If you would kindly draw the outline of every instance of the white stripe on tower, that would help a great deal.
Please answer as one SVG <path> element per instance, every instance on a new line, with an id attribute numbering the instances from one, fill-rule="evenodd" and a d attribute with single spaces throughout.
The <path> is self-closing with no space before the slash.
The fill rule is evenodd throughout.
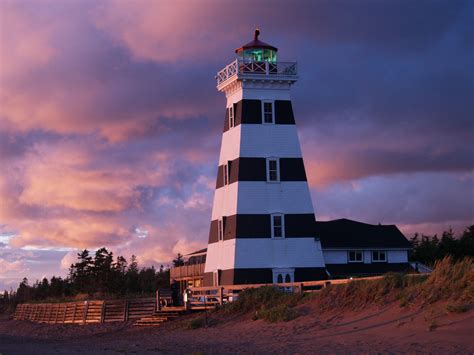
<path id="1" fill-rule="evenodd" d="M 216 220 L 224 216 L 229 216 L 237 214 L 260 214 L 283 213 L 293 214 L 304 213 L 314 213 L 312 202 L 307 182 L 303 181 L 293 181 L 274 183 L 247 181 L 240 181 L 218 189 L 215 192 L 212 213 L 212 220 Z"/>
<path id="2" fill-rule="evenodd" d="M 223 270 L 235 268 L 266 268 L 270 264 L 274 267 L 281 268 L 294 267 L 298 268 L 303 267 L 325 267 L 324 260 L 318 257 L 314 254 L 315 246 L 314 240 L 306 238 L 300 238 L 284 239 L 276 241 L 271 239 L 251 238 L 238 240 L 234 239 L 208 245 L 206 267 L 210 270 L 221 269 Z M 320 245 L 318 251 L 321 252 Z"/>
<path id="3" fill-rule="evenodd" d="M 219 161 L 219 165 L 224 165 L 227 161 L 242 157 L 302 157 L 299 140 L 297 133 L 296 125 L 276 125 L 258 124 L 241 124 L 224 132 L 222 141 Z"/>

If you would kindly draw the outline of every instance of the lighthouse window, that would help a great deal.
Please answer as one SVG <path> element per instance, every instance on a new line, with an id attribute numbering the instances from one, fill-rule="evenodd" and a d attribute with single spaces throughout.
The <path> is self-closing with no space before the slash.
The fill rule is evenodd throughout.
<path id="1" fill-rule="evenodd" d="M 277 159 L 268 159 L 267 162 L 267 181 L 274 182 L 278 182 L 279 180 L 279 160 Z"/>
<path id="2" fill-rule="evenodd" d="M 231 128 L 235 126 L 234 112 L 234 108 L 233 106 L 235 105 L 233 105 L 229 107 L 229 128 Z"/>
<path id="3" fill-rule="evenodd" d="M 230 184 L 230 180 L 231 166 L 231 161 L 228 161 L 223 167 L 223 180 L 224 185 L 226 185 Z"/>
<path id="4" fill-rule="evenodd" d="M 280 214 L 275 214 L 271 216 L 271 220 L 272 238 L 284 238 L 284 216 Z"/>
<path id="5" fill-rule="evenodd" d="M 263 102 L 263 123 L 274 123 L 274 116 L 273 111 L 274 113 L 273 106 L 273 102 Z"/>
<path id="6" fill-rule="evenodd" d="M 221 241 L 225 238 L 223 238 L 224 234 L 224 224 L 223 219 L 219 219 L 218 222 L 218 237 L 219 241 Z"/>

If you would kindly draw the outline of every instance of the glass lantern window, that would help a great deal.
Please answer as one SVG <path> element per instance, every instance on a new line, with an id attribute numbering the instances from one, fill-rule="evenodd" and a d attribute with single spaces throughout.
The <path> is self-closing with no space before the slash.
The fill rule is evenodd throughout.
<path id="1" fill-rule="evenodd" d="M 265 61 L 270 62 L 275 62 L 276 60 L 276 52 L 272 50 L 268 49 L 256 48 L 252 48 L 254 49 L 248 49 L 243 51 L 243 58 L 246 60 L 256 62 L 261 62 Z"/>

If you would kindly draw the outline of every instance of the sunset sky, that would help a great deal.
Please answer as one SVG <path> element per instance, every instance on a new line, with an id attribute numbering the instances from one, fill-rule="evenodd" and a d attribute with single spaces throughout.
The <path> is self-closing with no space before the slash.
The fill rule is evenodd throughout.
<path id="1" fill-rule="evenodd" d="M 167 265 L 177 252 L 186 253 L 206 246 L 225 109 L 225 97 L 215 89 L 215 73 L 235 58 L 234 49 L 251 40 L 255 26 L 261 29 L 260 39 L 279 48 L 279 60 L 298 60 L 300 80 L 292 88 L 292 101 L 316 215 L 319 221 L 344 217 L 371 223 L 396 224 L 409 237 L 415 232 L 436 234 L 450 227 L 459 232 L 474 221 L 474 1 L 466 1 L 156 1 L 0 1 L 0 289 L 15 287 L 24 275 L 33 280 L 54 274 L 64 276 L 78 249 L 104 247 L 127 257 L 136 254 L 141 265 Z"/>

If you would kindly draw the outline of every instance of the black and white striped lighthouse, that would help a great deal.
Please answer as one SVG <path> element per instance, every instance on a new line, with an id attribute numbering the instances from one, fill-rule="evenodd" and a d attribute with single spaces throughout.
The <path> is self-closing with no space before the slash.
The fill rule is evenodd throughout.
<path id="1" fill-rule="evenodd" d="M 237 59 L 217 73 L 217 89 L 226 95 L 227 103 L 211 222 L 204 278 L 204 286 L 255 283 L 294 282 L 326 278 L 325 265 L 320 243 L 315 232 L 315 218 L 290 98 L 290 88 L 297 80 L 297 63 L 277 61 L 277 48 L 259 40 L 259 30 L 256 30 L 253 41 L 237 49 Z"/>

